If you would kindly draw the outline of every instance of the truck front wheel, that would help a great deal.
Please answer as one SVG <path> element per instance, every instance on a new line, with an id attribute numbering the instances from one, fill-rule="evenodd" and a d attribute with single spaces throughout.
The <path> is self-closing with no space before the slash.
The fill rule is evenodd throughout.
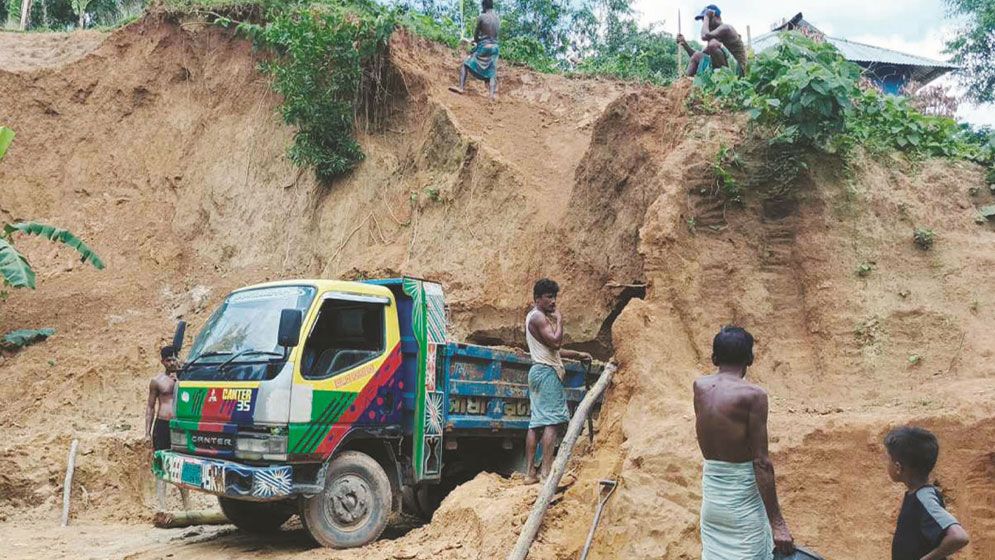
<path id="1" fill-rule="evenodd" d="M 391 486 L 386 473 L 377 461 L 362 452 L 346 451 L 335 457 L 329 465 L 325 477 L 324 491 L 304 500 L 301 507 L 301 519 L 314 539 L 321 545 L 336 548 L 347 548 L 365 545 L 377 539 L 386 527 L 392 504 Z"/>
<path id="2" fill-rule="evenodd" d="M 292 516 L 293 512 L 285 503 L 252 502 L 233 499 L 219 496 L 218 499 L 221 510 L 228 519 L 239 528 L 248 532 L 261 533 L 275 532 Z"/>

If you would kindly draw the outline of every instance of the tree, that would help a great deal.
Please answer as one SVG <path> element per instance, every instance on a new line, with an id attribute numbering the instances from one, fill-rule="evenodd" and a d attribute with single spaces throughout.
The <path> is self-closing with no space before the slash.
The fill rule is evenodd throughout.
<path id="1" fill-rule="evenodd" d="M 966 18 L 966 23 L 955 38 L 946 43 L 947 52 L 953 54 L 953 62 L 962 66 L 960 75 L 967 87 L 966 96 L 977 102 L 995 102 L 995 3 L 991 0 L 946 0 L 951 16 Z"/>

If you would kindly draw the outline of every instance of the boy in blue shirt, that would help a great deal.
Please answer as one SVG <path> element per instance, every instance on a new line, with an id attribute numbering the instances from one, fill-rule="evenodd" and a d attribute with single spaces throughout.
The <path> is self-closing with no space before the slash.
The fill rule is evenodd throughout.
<path id="1" fill-rule="evenodd" d="M 892 481 L 904 483 L 907 489 L 898 519 L 892 545 L 892 560 L 942 560 L 967 545 L 969 540 L 967 533 L 954 517 L 945 508 L 943 498 L 938 488 L 928 483 L 929 476 L 936 463 L 939 451 L 937 438 L 926 429 L 904 426 L 891 430 L 884 441 L 888 456 L 888 473 Z"/>

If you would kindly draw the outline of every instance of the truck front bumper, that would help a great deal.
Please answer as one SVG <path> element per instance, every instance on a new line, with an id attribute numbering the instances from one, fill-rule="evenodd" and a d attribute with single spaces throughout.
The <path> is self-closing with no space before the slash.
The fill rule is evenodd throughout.
<path id="1" fill-rule="evenodd" d="M 250 466 L 224 460 L 187 455 L 167 450 L 155 451 L 153 456 L 152 469 L 157 478 L 179 486 L 209 493 L 243 500 L 262 501 L 276 501 L 285 499 L 296 494 L 293 482 L 293 470 L 290 465 Z"/>

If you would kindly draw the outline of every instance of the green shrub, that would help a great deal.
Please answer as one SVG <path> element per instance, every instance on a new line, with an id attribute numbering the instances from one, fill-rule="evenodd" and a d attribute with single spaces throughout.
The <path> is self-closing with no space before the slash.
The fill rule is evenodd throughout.
<path id="1" fill-rule="evenodd" d="M 924 115 L 913 107 L 906 98 L 884 94 L 872 89 L 862 89 L 859 85 L 861 74 L 860 68 L 844 59 L 835 47 L 828 43 L 821 43 L 797 33 L 781 33 L 779 45 L 759 54 L 745 77 L 739 78 L 727 69 L 719 69 L 696 79 L 705 94 L 715 101 L 695 99 L 693 105 L 707 109 L 716 106 L 726 109 L 747 111 L 752 123 L 770 128 L 771 139 L 807 146 L 826 152 L 847 154 L 853 146 L 862 146 L 872 152 L 900 151 L 912 157 L 946 157 L 972 160 L 990 167 L 995 159 L 995 138 L 989 130 L 974 131 L 946 117 Z"/>
<path id="2" fill-rule="evenodd" d="M 289 156 L 296 164 L 313 166 L 318 177 L 326 181 L 351 170 L 365 157 L 355 137 L 356 115 L 363 96 L 378 85 L 383 78 L 379 71 L 388 41 L 397 23 L 395 12 L 369 1 L 345 0 L 327 0 L 322 4 L 300 5 L 290 4 L 271 8 L 264 24 L 242 23 L 238 28 L 255 40 L 258 45 L 272 49 L 276 55 L 274 59 L 261 65 L 261 70 L 273 78 L 272 87 L 284 97 L 280 109 L 284 121 L 297 128 Z"/>
<path id="3" fill-rule="evenodd" d="M 519 35 L 503 41 L 500 46 L 500 57 L 505 60 L 526 65 L 540 72 L 547 73 L 553 73 L 563 69 L 560 64 L 555 58 L 549 56 L 543 44 L 536 38 L 523 35 Z"/>

